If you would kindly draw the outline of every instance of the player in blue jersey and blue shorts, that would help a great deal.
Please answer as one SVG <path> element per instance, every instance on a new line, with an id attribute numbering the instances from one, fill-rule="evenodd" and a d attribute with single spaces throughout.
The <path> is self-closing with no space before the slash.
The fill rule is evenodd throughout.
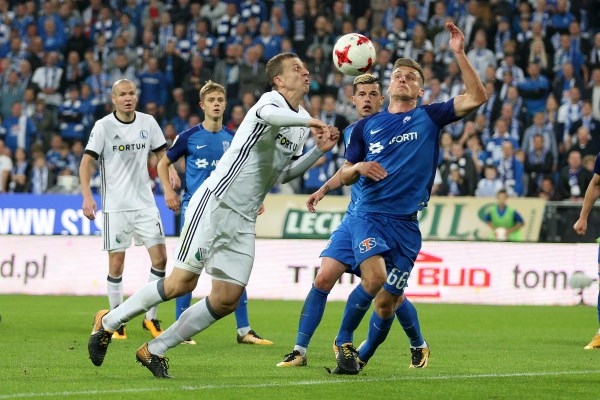
<path id="1" fill-rule="evenodd" d="M 586 190 L 579 218 L 574 224 L 573 228 L 578 235 L 585 235 L 587 228 L 587 219 L 596 201 L 600 195 L 600 152 L 596 157 L 594 169 L 594 174 Z M 600 328 L 592 339 L 584 348 L 587 349 L 600 349 Z M 597 307 L 598 321 L 600 325 L 600 291 L 598 292 Z M 599 244 L 598 257 L 598 275 L 600 281 L 600 246 Z"/>
<path id="2" fill-rule="evenodd" d="M 345 374 L 357 374 L 360 370 L 359 360 L 364 361 L 370 358 L 379 344 L 383 343 L 393 322 L 397 301 L 402 295 L 421 246 L 421 235 L 417 214 L 428 203 L 438 160 L 440 132 L 444 126 L 463 117 L 483 104 L 487 99 L 484 86 L 464 52 L 464 35 L 451 21 L 445 24 L 450 33 L 449 45 L 461 70 L 466 92 L 442 103 L 419 106 L 420 99 L 423 95 L 424 75 L 420 66 L 415 60 L 400 58 L 395 62 L 388 90 L 389 109 L 361 120 L 354 126 L 342 169 L 342 183 L 349 184 L 361 181 L 360 200 L 347 218 L 351 232 L 354 255 L 361 271 L 361 282 L 349 295 L 335 344 L 338 348 L 337 363 L 334 373 Z M 353 346 L 353 335 L 373 300 L 374 306 L 366 342 L 361 345 L 359 353 Z"/>
<path id="3" fill-rule="evenodd" d="M 234 135 L 233 131 L 223 126 L 223 116 L 226 105 L 226 95 L 224 86 L 209 80 L 199 91 L 200 107 L 204 113 L 205 117 L 203 122 L 178 134 L 171 148 L 167 150 L 166 156 L 158 166 L 165 174 L 174 170 L 168 166 L 185 156 L 185 186 L 180 206 L 179 198 L 176 192 L 170 187 L 165 187 L 165 200 L 168 207 L 174 211 L 181 213 L 181 228 L 185 221 L 184 215 L 189 202 L 193 194 L 209 176 L 216 166 L 223 154 L 229 147 Z M 251 329 L 248 316 L 247 301 L 247 293 L 244 289 L 235 313 L 237 328 L 237 342 L 244 344 L 272 345 L 271 341 L 262 338 Z M 191 304 L 192 292 L 176 298 L 176 305 L 175 314 L 176 320 Z M 189 344 L 197 344 L 191 337 L 183 342 Z M 180 179 L 175 175 L 171 180 Z"/>
<path id="4" fill-rule="evenodd" d="M 321 254 L 321 265 L 312 287 L 305 300 L 300 315 L 296 343 L 292 352 L 286 355 L 283 361 L 276 365 L 280 367 L 303 366 L 307 365 L 307 347 L 323 316 L 328 295 L 335 284 L 344 273 L 353 273 L 360 277 L 360 270 L 354 259 L 349 228 L 344 217 L 341 224 L 332 234 L 326 247 Z M 361 119 L 379 111 L 384 101 L 380 80 L 373 74 L 364 74 L 355 78 L 353 85 L 353 93 L 352 100 Z M 422 336 L 416 310 L 410 301 L 406 299 L 395 309 L 397 317 L 410 340 L 411 349 L 422 348 L 427 349 L 427 345 Z M 311 212 L 315 212 L 318 202 L 328 193 L 342 186 L 340 178 L 340 171 L 334 175 L 317 191 L 310 196 L 307 201 L 307 207 Z M 351 187 L 351 199 L 347 209 L 347 214 L 351 213 L 359 195 L 360 185 L 356 184 Z M 344 142 L 347 147 L 354 123 L 343 131 Z M 426 358 L 429 352 L 421 353 Z"/>

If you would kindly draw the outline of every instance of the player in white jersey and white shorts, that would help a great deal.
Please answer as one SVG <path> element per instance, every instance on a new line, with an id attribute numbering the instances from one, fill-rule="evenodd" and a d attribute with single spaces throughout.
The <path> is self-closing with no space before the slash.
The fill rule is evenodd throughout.
<path id="1" fill-rule="evenodd" d="M 88 219 L 94 220 L 96 216 L 97 206 L 90 189 L 90 182 L 95 166 L 96 159 L 100 161 L 102 185 L 102 215 L 103 249 L 109 253 L 109 272 L 107 278 L 108 296 L 110 309 L 114 309 L 123 303 L 123 288 L 122 279 L 126 249 L 131 246 L 132 238 L 136 245 L 144 245 L 148 250 L 151 262 L 149 281 L 155 281 L 165 277 L 166 256 L 165 237 L 160 216 L 151 187 L 147 164 L 148 156 L 153 151 L 160 159 L 166 153 L 166 141 L 159 125 L 151 115 L 135 111 L 138 101 L 135 83 L 125 79 L 114 82 L 112 90 L 112 100 L 115 107 L 115 111 L 96 122 L 91 132 L 80 167 L 80 178 L 83 197 L 83 212 Z M 157 316 L 157 307 L 151 307 L 141 325 L 155 337 L 162 333 Z M 123 324 L 112 334 L 115 339 L 125 339 L 127 335 Z M 179 180 L 173 184 L 180 185 Z"/>
<path id="2" fill-rule="evenodd" d="M 293 53 L 281 53 L 267 62 L 266 72 L 273 90 L 264 94 L 247 113 L 229 147 L 210 176 L 193 195 L 186 212 L 184 226 L 175 251 L 175 268 L 165 280 L 149 283 L 116 309 L 96 312 L 94 326 L 88 345 L 90 359 L 97 367 L 103 363 L 112 332 L 122 324 L 150 307 L 193 290 L 203 269 L 212 276 L 211 290 L 208 296 L 188 308 L 173 325 L 157 338 L 141 346 L 135 357 L 157 377 L 169 379 L 166 351 L 209 327 L 217 320 L 233 312 L 248 281 L 253 265 L 255 246 L 255 223 L 258 211 L 265 197 L 276 182 L 287 182 L 302 174 L 327 151 L 331 150 L 337 143 L 339 131 L 312 117 L 300 105 L 309 88 L 309 74 L 304 63 Z M 302 156 L 303 145 L 312 131 L 316 138 L 316 147 Z M 168 184 L 169 177 L 162 173 L 160 177 L 163 184 Z"/>

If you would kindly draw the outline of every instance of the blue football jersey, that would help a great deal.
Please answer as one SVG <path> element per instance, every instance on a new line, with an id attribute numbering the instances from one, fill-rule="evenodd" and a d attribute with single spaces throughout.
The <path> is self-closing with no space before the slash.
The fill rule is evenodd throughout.
<path id="1" fill-rule="evenodd" d="M 355 184 L 351 186 L 350 201 L 348 205 L 346 213 L 349 214 L 353 211 L 355 204 L 359 197 L 360 189 L 360 181 L 355 183 Z M 352 132 L 354 127 L 358 121 L 351 124 L 343 130 L 343 138 L 346 150 L 348 148 Z"/>
<path id="2" fill-rule="evenodd" d="M 223 153 L 228 149 L 233 138 L 234 132 L 226 127 L 217 132 L 211 132 L 204 129 L 200 123 L 179 134 L 170 149 L 167 150 L 166 156 L 173 162 L 184 156 L 186 160 L 185 185 L 182 201 L 187 203 L 193 194 L 208 177 L 215 168 Z"/>
<path id="3" fill-rule="evenodd" d="M 362 161 L 377 161 L 389 173 L 386 178 L 378 182 L 361 176 L 357 183 L 361 184 L 360 199 L 354 207 L 357 212 L 372 212 L 393 215 L 407 215 L 415 213 L 427 205 L 437 165 L 439 150 L 439 139 L 442 127 L 461 118 L 455 115 L 453 99 L 447 102 L 420 106 L 408 112 L 402 113 L 391 113 L 387 110 L 360 120 L 355 124 L 345 156 L 348 162 L 355 164 Z"/>

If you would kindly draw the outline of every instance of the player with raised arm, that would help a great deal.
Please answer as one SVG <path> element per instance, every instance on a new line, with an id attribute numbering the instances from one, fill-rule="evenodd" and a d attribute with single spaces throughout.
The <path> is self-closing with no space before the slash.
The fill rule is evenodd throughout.
<path id="1" fill-rule="evenodd" d="M 360 275 L 360 270 L 354 261 L 354 256 L 351 246 L 351 238 L 345 217 L 339 227 L 333 232 L 327 245 L 321 254 L 321 265 L 312 287 L 306 298 L 300 314 L 296 343 L 292 352 L 286 355 L 283 361 L 276 365 L 280 367 L 301 366 L 307 365 L 307 347 L 323 316 L 328 295 L 335 284 L 345 272 Z M 357 76 L 353 83 L 353 93 L 352 100 L 361 119 L 378 112 L 383 104 L 384 100 L 379 79 L 370 73 Z M 421 334 L 416 310 L 409 300 L 405 299 L 396 310 L 396 316 L 410 340 L 411 348 L 428 348 Z M 323 186 L 309 197 L 306 204 L 309 211 L 314 212 L 319 201 L 328 193 L 342 186 L 340 169 Z M 351 198 L 346 213 L 350 214 L 359 195 L 360 185 L 356 184 L 351 187 Z M 347 147 L 354 123 L 344 130 L 344 141 Z M 428 353 L 422 353 L 426 360 Z"/>
<path id="2" fill-rule="evenodd" d="M 397 301 L 401 297 L 421 246 L 421 237 L 417 214 L 428 202 L 437 166 L 440 132 L 444 126 L 465 116 L 485 102 L 487 97 L 484 86 L 466 56 L 464 49 L 464 34 L 449 21 L 446 26 L 450 33 L 449 47 L 453 52 L 462 73 L 466 92 L 442 103 L 419 106 L 419 100 L 423 95 L 424 74 L 420 66 L 415 60 L 400 58 L 395 62 L 388 90 L 390 102 L 388 109 L 358 122 L 353 130 L 342 170 L 342 183 L 352 184 L 360 180 L 361 187 L 360 200 L 348 217 L 354 254 L 361 271 L 361 281 L 349 296 L 335 344 L 338 348 L 337 365 L 333 373 L 356 374 L 360 371 L 359 359 L 365 363 L 385 339 L 393 322 Z M 352 344 L 354 333 L 374 298 L 375 300 L 367 339 L 358 352 Z"/>
<path id="3" fill-rule="evenodd" d="M 114 309 L 123 303 L 123 286 L 122 279 L 126 250 L 134 239 L 136 245 L 146 245 L 151 261 L 149 281 L 154 282 L 165 277 L 166 255 L 165 238 L 160 216 L 151 187 L 147 164 L 149 152 L 155 152 L 160 160 L 166 152 L 166 141 L 160 127 L 154 118 L 147 114 L 135 111 L 138 101 L 136 84 L 126 79 L 115 81 L 112 88 L 112 101 L 116 110 L 96 122 L 92 130 L 81 162 L 79 171 L 83 201 L 83 213 L 90 221 L 96 218 L 97 205 L 92 195 L 90 184 L 96 160 L 100 161 L 102 184 L 103 247 L 109 254 L 109 269 L 107 279 L 108 296 L 110 309 Z M 147 310 L 142 326 L 155 337 L 163 333 L 157 318 L 157 306 Z M 113 336 L 116 340 L 127 338 L 125 326 L 121 325 L 115 328 Z"/>
<path id="4" fill-rule="evenodd" d="M 170 209 L 176 212 L 181 212 L 181 227 L 185 221 L 185 213 L 192 195 L 208 177 L 215 168 L 218 162 L 230 145 L 234 135 L 233 131 L 223 126 L 223 116 L 226 105 L 226 95 L 224 86 L 209 80 L 199 91 L 199 105 L 205 116 L 204 121 L 178 134 L 171 148 L 167 150 L 166 155 L 158 163 L 159 176 L 169 176 L 169 166 L 181 158 L 185 156 L 185 188 L 180 205 L 178 194 L 169 186 L 165 186 L 165 202 Z M 272 345 L 271 341 L 262 338 L 251 329 L 248 316 L 246 290 L 244 290 L 235 313 L 237 328 L 237 343 L 249 344 Z M 180 315 L 191 305 L 192 293 L 190 292 L 176 298 L 175 318 L 179 319 Z M 189 344 L 197 344 L 191 337 L 183 342 Z"/>
<path id="5" fill-rule="evenodd" d="M 211 277 L 211 289 L 209 295 L 191 306 L 160 336 L 141 346 L 136 353 L 136 359 L 157 377 L 169 378 L 167 359 L 163 356 L 168 350 L 209 327 L 218 320 L 234 311 L 251 274 L 255 248 L 255 222 L 264 198 L 276 182 L 287 182 L 301 175 L 325 153 L 335 147 L 340 132 L 311 116 L 300 104 L 309 89 L 309 73 L 304 63 L 294 53 L 282 53 L 270 59 L 266 67 L 266 73 L 273 90 L 262 95 L 255 105 L 248 111 L 231 144 L 210 176 L 193 195 L 186 211 L 185 224 L 175 250 L 175 264 L 172 272 L 163 280 L 147 284 L 115 310 L 99 310 L 94 317 L 93 329 L 87 347 L 93 364 L 98 366 L 103 363 L 112 333 L 119 326 L 150 307 L 193 290 L 204 268 Z M 316 139 L 316 146 L 302 156 L 303 146 L 310 133 L 311 127 Z"/>
<path id="6" fill-rule="evenodd" d="M 587 221 L 590 213 L 596 201 L 600 195 L 600 152 L 596 157 L 594 168 L 594 174 L 586 190 L 579 218 L 574 224 L 573 228 L 578 235 L 585 235 L 587 228 Z M 583 349 L 600 349 L 600 328 L 592 339 Z M 597 309 L 598 321 L 600 325 L 600 290 L 599 290 L 597 302 Z M 598 275 L 600 279 L 600 246 L 599 244 L 598 257 Z"/>

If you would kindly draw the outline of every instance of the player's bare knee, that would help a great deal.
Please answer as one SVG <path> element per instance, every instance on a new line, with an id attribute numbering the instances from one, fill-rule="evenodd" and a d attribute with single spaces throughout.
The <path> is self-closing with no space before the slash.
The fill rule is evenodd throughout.
<path id="1" fill-rule="evenodd" d="M 224 297 L 213 294 L 209 295 L 209 300 L 211 307 L 219 316 L 223 317 L 230 314 L 234 312 L 237 307 L 239 299 L 233 299 L 227 296 Z"/>
<path id="2" fill-rule="evenodd" d="M 375 304 L 374 309 L 378 316 L 379 316 L 383 319 L 388 319 L 394 316 L 395 308 L 392 304 L 384 304 L 382 305 L 376 305 Z"/>
<path id="3" fill-rule="evenodd" d="M 331 291 L 335 284 L 339 278 L 334 275 L 330 274 L 324 273 L 319 272 L 315 279 L 313 283 L 315 287 L 320 290 L 328 292 Z"/>
<path id="4" fill-rule="evenodd" d="M 383 318 L 386 319 L 390 318 L 394 315 L 398 298 L 384 290 L 381 290 L 377 295 L 374 300 L 374 308 L 378 315 Z"/>
<path id="5" fill-rule="evenodd" d="M 382 287 L 386 280 L 386 274 L 373 273 L 366 276 L 364 274 L 361 279 L 361 284 L 366 292 L 372 295 L 376 295 Z"/>

